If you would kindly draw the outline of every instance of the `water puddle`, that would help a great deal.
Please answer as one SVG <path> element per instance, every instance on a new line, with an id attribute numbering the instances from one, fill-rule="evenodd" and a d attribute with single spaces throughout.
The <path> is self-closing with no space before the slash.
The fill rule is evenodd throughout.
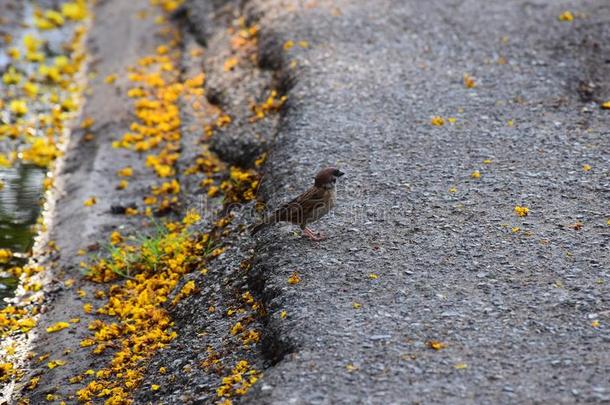
<path id="1" fill-rule="evenodd" d="M 41 200 L 44 196 L 44 190 L 52 185 L 52 174 L 55 160 L 61 153 L 68 132 L 65 126 L 77 115 L 79 99 L 84 84 L 81 67 L 85 58 L 83 36 L 85 32 L 86 6 L 79 2 L 69 3 L 70 7 L 65 9 L 56 2 L 49 0 L 25 1 L 4 1 L 7 9 L 0 12 L 0 33 L 5 33 L 0 40 L 0 309 L 7 306 L 7 298 L 13 297 L 19 283 L 8 269 L 27 265 L 38 230 L 35 226 L 41 215 Z"/>
<path id="2" fill-rule="evenodd" d="M 21 164 L 9 169 L 0 169 L 0 182 L 4 185 L 0 192 L 0 249 L 7 249 L 13 252 L 13 256 L 8 262 L 0 263 L 0 308 L 6 305 L 4 298 L 12 297 L 19 281 L 7 273 L 8 269 L 15 266 L 22 266 L 27 262 L 36 234 L 35 226 L 41 210 L 40 201 L 43 196 L 43 180 L 45 176 L 45 170 L 37 166 Z"/>

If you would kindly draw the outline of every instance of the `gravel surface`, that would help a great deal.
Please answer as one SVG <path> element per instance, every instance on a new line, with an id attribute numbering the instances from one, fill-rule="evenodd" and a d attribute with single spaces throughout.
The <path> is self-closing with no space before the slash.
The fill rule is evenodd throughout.
<path id="1" fill-rule="evenodd" d="M 268 166 L 263 191 L 272 207 L 308 188 L 317 169 L 332 163 L 343 170 L 335 214 L 315 225 L 331 237 L 318 245 L 292 235 L 288 226 L 276 226 L 258 236 L 256 272 L 264 286 L 259 292 L 269 313 L 267 334 L 275 340 L 269 360 L 277 363 L 266 370 L 262 380 L 246 399 L 246 403 L 515 403 L 610 402 L 610 257 L 609 253 L 610 183 L 610 115 L 598 105 L 610 98 L 609 31 L 610 4 L 602 1 L 351 1 L 288 3 L 261 0 L 249 5 L 262 16 L 262 41 L 287 70 L 296 59 L 296 78 Z M 558 16 L 567 9 L 575 12 L 574 22 L 559 21 Z M 462 83 L 465 72 L 474 77 L 476 86 L 470 90 Z M 530 215 L 519 217 L 513 207 L 528 206 Z M 294 271 L 302 280 L 293 286 L 286 281 Z M 445 118 L 443 126 L 431 125 L 433 115 Z M 294 48 L 281 47 L 288 39 L 296 42 Z M 308 40 L 308 49 L 296 44 Z M 481 178 L 470 177 L 478 169 Z"/>
<path id="2" fill-rule="evenodd" d="M 206 95 L 181 101 L 182 135 L 180 169 L 188 167 L 202 154 L 202 128 L 194 106 L 200 103 L 205 118 L 228 113 L 232 124 L 217 128 L 208 146 L 227 163 L 250 167 L 263 150 L 270 150 L 259 195 L 272 208 L 306 190 L 319 168 L 334 164 L 347 174 L 339 180 L 337 209 L 312 227 L 330 236 L 320 244 L 305 240 L 291 225 L 276 225 L 251 238 L 246 230 L 251 204 L 238 211 L 224 233 L 224 252 L 204 270 L 185 276 L 176 290 L 193 280 L 197 291 L 169 310 L 178 336 L 144 365 L 145 379 L 133 394 L 136 403 L 216 403 L 223 380 L 239 362 L 247 361 L 258 381 L 244 397 L 232 397 L 234 403 L 270 404 L 399 403 L 600 403 L 610 401 L 610 154 L 610 113 L 599 106 L 610 98 L 610 5 L 604 0 L 463 1 L 335 0 L 188 0 L 173 19 L 184 28 L 182 74 L 206 73 Z M 95 357 L 79 345 L 93 316 L 83 314 L 82 306 L 101 288 L 80 278 L 78 249 L 98 251 L 113 229 L 129 235 L 144 225 L 139 219 L 111 214 L 111 205 L 139 204 L 155 178 L 137 155 L 110 145 L 132 122 L 126 70 L 163 43 L 152 15 L 141 19 L 147 0 L 97 2 L 88 44 L 91 76 L 83 116 L 95 118 L 92 141 L 84 142 L 85 130 L 74 130 L 56 185 L 60 191 L 47 237 L 56 242 L 60 252 L 48 252 L 41 260 L 50 270 L 44 287 L 48 299 L 29 347 L 39 355 L 68 360 L 65 366 L 49 371 L 45 361 L 30 365 L 17 394 L 41 404 L 51 393 L 68 400 L 84 383 L 67 385 L 67 378 L 108 364 L 109 355 Z M 201 197 L 201 177 L 180 175 L 182 209 L 209 202 Z M 252 120 L 252 105 L 265 102 L 274 88 L 289 98 L 279 114 L 271 109 L 263 120 Z M 130 165 L 135 169 L 127 190 L 116 192 L 116 169 Z M 52 324 L 76 317 L 83 318 L 73 329 L 51 335 L 41 331 Z M 234 32 L 257 23 L 258 37 L 236 46 Z M 201 230 L 211 227 L 222 201 L 211 200 Z M 262 338 L 248 343 L 235 330 L 237 322 Z M 24 390 L 32 375 L 41 377 L 36 390 Z M 559 14 L 571 9 L 575 21 L 559 21 Z M 98 204 L 84 208 L 83 200 L 97 195 Z M 528 216 L 518 217 L 515 206 L 528 207 Z M 465 86 L 464 73 L 474 78 L 474 88 Z M 114 85 L 104 83 L 105 76 L 118 74 Z M 442 117 L 443 126 L 431 124 L 434 116 Z M 78 288 L 88 293 L 85 301 L 77 295 Z M 226 68 L 232 56 L 238 63 Z"/>

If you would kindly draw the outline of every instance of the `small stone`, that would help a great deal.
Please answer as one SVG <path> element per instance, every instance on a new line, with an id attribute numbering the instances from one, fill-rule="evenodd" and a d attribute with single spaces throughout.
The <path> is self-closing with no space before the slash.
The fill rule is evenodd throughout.
<path id="1" fill-rule="evenodd" d="M 373 335 L 368 338 L 371 340 L 383 340 L 390 339 L 391 337 L 391 335 Z"/>

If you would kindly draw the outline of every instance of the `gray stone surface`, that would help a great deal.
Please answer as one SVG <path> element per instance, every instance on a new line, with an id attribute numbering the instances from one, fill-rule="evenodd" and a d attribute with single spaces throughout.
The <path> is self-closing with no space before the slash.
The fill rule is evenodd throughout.
<path id="1" fill-rule="evenodd" d="M 609 286 L 610 115 L 597 104 L 610 97 L 609 32 L 610 3 L 602 1 L 319 1 L 289 6 L 279 1 L 256 1 L 249 6 L 262 15 L 262 44 L 269 35 L 280 48 L 263 50 L 280 58 L 285 70 L 297 59 L 296 78 L 267 169 L 263 190 L 273 207 L 307 188 L 318 168 L 332 163 L 346 172 L 339 187 L 338 206 L 334 215 L 315 224 L 331 238 L 317 245 L 293 236 L 288 227 L 276 226 L 258 238 L 256 273 L 269 316 L 266 333 L 274 339 L 269 360 L 277 363 L 267 369 L 262 380 L 243 402 L 248 403 L 546 403 L 602 402 L 610 400 Z M 285 40 L 308 40 L 309 48 L 280 49 Z M 437 127 L 429 122 L 433 116 L 456 117 L 456 122 Z M 580 13 L 572 23 L 557 20 L 565 9 Z M 461 80 L 465 72 L 475 77 L 477 87 L 468 90 Z M 520 219 L 513 210 L 517 204 L 529 207 L 529 216 Z M 426 345 L 432 339 L 447 345 L 437 352 Z M 293 286 L 286 281 L 295 270 L 303 279 Z M 595 84 L 593 93 L 582 90 L 582 82 Z M 479 180 L 469 177 L 477 169 L 482 174 Z M 570 226 L 577 222 L 583 223 L 579 231 Z"/>
<path id="2" fill-rule="evenodd" d="M 299 237 L 290 226 L 273 226 L 252 240 L 245 230 L 250 218 L 236 211 L 226 252 L 210 264 L 207 276 L 195 272 L 183 279 L 195 281 L 199 291 L 170 310 L 179 336 L 148 362 L 144 380 L 134 395 L 135 403 L 214 403 L 223 376 L 242 358 L 264 375 L 245 397 L 232 398 L 235 403 L 600 403 L 610 401 L 610 225 L 610 113 L 598 105 L 610 98 L 610 4 L 603 1 L 486 1 L 312 0 L 306 1 L 252 0 L 245 2 L 190 0 L 174 20 L 185 25 L 185 50 L 196 41 L 207 47 L 202 60 L 184 60 L 184 73 L 195 73 L 203 64 L 208 93 L 234 120 L 216 135 L 215 150 L 233 163 L 251 164 L 252 156 L 234 147 L 238 140 L 255 148 L 272 146 L 260 193 L 273 208 L 308 188 L 317 169 L 333 163 L 347 173 L 340 180 L 337 210 L 314 226 L 330 237 L 318 244 Z M 81 130 L 73 134 L 58 181 L 61 191 L 50 233 L 62 252 L 50 258 L 49 300 L 39 323 L 40 329 L 79 315 L 87 325 L 76 290 L 82 287 L 91 297 L 97 288 L 78 278 L 72 289 L 62 288 L 61 279 L 78 273 L 78 249 L 88 247 L 115 228 L 128 233 L 142 224 L 109 213 L 112 204 L 138 202 L 153 181 L 135 155 L 110 148 L 111 139 L 129 125 L 124 74 L 113 87 L 102 83 L 105 75 L 120 72 L 160 44 L 151 20 L 136 20 L 136 12 L 149 3 L 137 2 L 99 2 L 89 42 L 95 78 L 82 115 L 96 118 L 94 142 L 83 143 Z M 105 364 L 106 358 L 93 357 L 77 343 L 89 334 L 84 328 L 73 334 L 42 334 L 32 341 L 33 350 L 58 358 L 71 349 L 68 365 L 49 374 L 44 363 L 33 366 L 23 379 L 41 375 L 38 389 L 27 393 L 33 403 L 42 403 L 51 391 L 65 398 L 78 387 L 66 384 L 66 378 Z M 257 58 L 246 58 L 235 70 L 223 73 L 223 64 L 230 54 L 227 25 L 241 14 L 261 27 Z M 274 87 L 290 97 L 283 111 L 253 125 L 248 121 L 251 102 L 262 102 Z M 246 347 L 228 332 L 238 319 L 249 319 L 249 326 L 261 332 L 262 343 Z M 188 167 L 200 147 L 198 132 L 185 129 L 180 167 Z M 119 201 L 114 183 L 107 181 L 119 167 L 132 165 L 136 173 Z M 224 315 L 243 304 L 245 290 L 263 302 L 267 312 Z M 182 179 L 184 207 L 200 202 L 198 179 Z M 576 13 L 574 22 L 560 22 L 556 17 L 566 9 Z M 92 195 L 101 196 L 96 207 L 83 208 L 82 201 Z M 462 79 L 464 72 L 473 76 L 478 86 L 467 90 Z M 517 204 L 529 207 L 529 215 L 521 219 L 512 211 Z M 214 353 L 221 360 L 218 367 L 203 367 Z M 445 126 L 432 126 L 431 116 L 445 117 Z M 442 342 L 447 347 L 437 351 L 429 347 L 429 341 Z M 302 282 L 289 285 L 289 275 L 299 273 Z M 186 107 L 183 111 L 185 128 L 193 123 Z M 283 49 L 289 39 L 296 46 Z M 470 178 L 479 169 L 480 179 Z"/>

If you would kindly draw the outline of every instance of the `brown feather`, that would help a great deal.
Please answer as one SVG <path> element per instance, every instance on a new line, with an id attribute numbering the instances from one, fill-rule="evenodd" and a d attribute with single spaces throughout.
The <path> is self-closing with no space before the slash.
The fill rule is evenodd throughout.
<path id="1" fill-rule="evenodd" d="M 316 206 L 324 205 L 326 189 L 314 186 L 296 198 L 280 207 L 273 215 L 275 218 L 275 222 L 282 221 L 290 222 L 299 225 L 304 228 L 309 221 L 312 212 Z"/>
<path id="2" fill-rule="evenodd" d="M 316 221 L 329 212 L 331 208 L 335 205 L 335 184 L 336 178 L 344 174 L 333 167 L 321 170 L 316 176 L 314 186 L 299 196 L 280 207 L 271 214 L 266 216 L 258 223 L 251 228 L 252 235 L 272 224 L 283 221 L 298 225 L 304 230 L 308 224 Z"/>
<path id="3" fill-rule="evenodd" d="M 252 235 L 272 224 L 283 221 L 292 223 L 298 225 L 303 229 L 310 223 L 315 221 L 328 212 L 334 203 L 331 190 L 321 187 L 313 186 L 304 193 L 280 207 L 271 214 L 266 217 L 252 228 L 251 233 Z"/>

